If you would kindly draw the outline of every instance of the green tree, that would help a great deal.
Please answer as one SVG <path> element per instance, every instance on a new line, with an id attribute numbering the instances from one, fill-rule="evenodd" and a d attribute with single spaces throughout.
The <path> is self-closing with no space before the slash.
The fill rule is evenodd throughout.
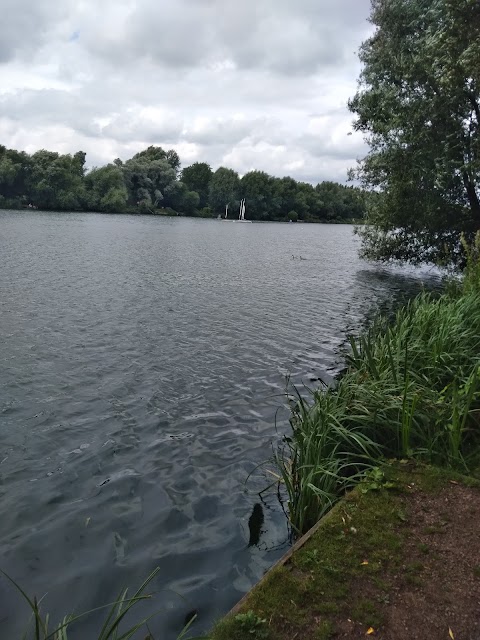
<path id="1" fill-rule="evenodd" d="M 148 148 L 134 155 L 132 160 L 138 160 L 150 162 L 161 160 L 165 160 L 175 172 L 176 177 L 179 173 L 181 162 L 176 150 L 171 150 L 165 151 L 162 147 L 156 146 L 149 146 Z"/>
<path id="2" fill-rule="evenodd" d="M 111 212 L 121 212 L 125 210 L 128 198 L 128 194 L 124 179 L 124 175 L 120 167 L 114 164 L 107 164 L 106 166 L 92 169 L 86 176 L 85 181 L 89 198 L 89 208 L 100 211 Z"/>
<path id="3" fill-rule="evenodd" d="M 237 172 L 231 169 L 221 167 L 214 172 L 209 184 L 209 205 L 214 212 L 219 213 L 224 211 L 227 204 L 231 207 L 238 207 L 239 199 L 239 194 L 240 180 Z"/>
<path id="4" fill-rule="evenodd" d="M 297 188 L 297 183 L 292 177 L 286 177 L 282 178 L 274 178 L 273 187 L 273 196 L 275 203 L 275 208 L 278 212 L 279 217 L 285 219 L 289 218 L 289 213 L 293 211 L 294 213 Z"/>
<path id="5" fill-rule="evenodd" d="M 186 184 L 179 180 L 173 181 L 164 189 L 164 198 L 163 205 L 171 208 L 180 213 L 191 215 L 195 215 L 199 202 L 199 196 L 197 192 L 189 190 Z"/>
<path id="6" fill-rule="evenodd" d="M 358 217 L 359 203 L 363 203 L 366 195 L 361 190 L 332 183 L 323 183 L 314 189 L 311 184 L 298 182 L 289 177 L 275 178 L 262 171 L 249 171 L 241 180 L 235 171 L 221 166 L 214 174 L 207 163 L 195 163 L 181 172 L 182 181 L 178 179 L 179 159 L 175 151 L 165 151 L 160 147 L 151 146 L 124 162 L 118 158 L 108 165 L 85 172 L 85 153 L 80 151 L 72 155 L 41 150 L 31 155 L 0 146 L 0 208 L 19 208 L 31 204 L 44 209 L 73 210 L 94 210 L 106 212 L 120 212 L 133 209 L 153 213 L 161 209 L 171 209 L 182 214 L 209 217 L 216 213 L 224 212 L 226 203 L 230 205 L 230 216 L 237 216 L 240 198 L 246 198 L 247 217 L 251 219 L 274 220 L 302 219 L 307 220 Z"/>
<path id="7" fill-rule="evenodd" d="M 329 181 L 325 181 L 315 186 L 315 191 L 319 198 L 318 211 L 318 216 L 325 221 L 338 221 L 355 219 L 359 220 L 363 218 L 365 214 L 365 200 L 364 193 L 361 189 L 351 186 L 347 187 L 338 183 Z"/>
<path id="8" fill-rule="evenodd" d="M 84 181 L 85 152 L 78 152 L 73 155 L 67 154 L 63 155 L 41 149 L 32 155 L 30 161 L 30 168 L 26 182 L 26 187 L 28 194 L 28 199 L 39 208 L 43 209 L 74 210 L 81 210 L 87 201 L 87 196 Z"/>
<path id="9" fill-rule="evenodd" d="M 298 213 L 300 220 L 314 220 L 315 218 L 319 219 L 318 212 L 320 204 L 320 200 L 313 186 L 309 183 L 297 182 L 297 191 L 296 191 L 294 208 Z"/>
<path id="10" fill-rule="evenodd" d="M 155 148 L 150 147 L 146 151 L 135 155 L 132 159 L 128 160 L 121 166 L 129 198 L 130 205 L 138 206 L 143 210 L 152 212 L 160 206 L 170 206 L 170 198 L 175 195 L 176 172 L 166 158 L 149 151 Z"/>
<path id="11" fill-rule="evenodd" d="M 29 156 L 24 152 L 20 152 L 6 148 L 0 144 L 0 201 L 4 206 L 13 207 L 19 207 L 22 203 L 26 203 L 28 198 L 26 181 L 31 167 L 31 161 Z"/>
<path id="12" fill-rule="evenodd" d="M 176 187 L 175 193 L 172 199 L 170 206 L 178 212 L 188 215 L 196 215 L 200 202 L 200 197 L 198 192 L 189 189 L 187 185 L 182 181 L 178 181 L 175 183 Z"/>
<path id="13" fill-rule="evenodd" d="M 365 133 L 371 150 L 360 164 L 357 175 L 366 186 L 383 192 L 383 197 L 370 199 L 368 224 L 362 231 L 364 256 L 380 260 L 397 259 L 409 262 L 459 260 L 459 237 L 461 232 L 472 233 L 480 227 L 479 187 L 480 183 L 480 3 L 476 0 L 372 0 L 371 22 L 376 26 L 375 34 L 362 45 L 359 56 L 363 64 L 359 90 L 348 106 L 358 116 L 354 128 Z"/>
<path id="14" fill-rule="evenodd" d="M 275 219 L 278 215 L 280 201 L 274 197 L 275 193 L 275 179 L 263 171 L 250 171 L 243 176 L 240 184 L 241 196 L 246 199 L 247 215 L 249 219 L 264 220 L 268 220 Z"/>
<path id="15" fill-rule="evenodd" d="M 188 188 L 191 191 L 197 192 L 199 195 L 199 207 L 202 208 L 206 207 L 208 203 L 209 191 L 209 186 L 213 173 L 209 164 L 204 162 L 196 162 L 188 167 L 184 168 L 181 174 L 181 180 Z"/>

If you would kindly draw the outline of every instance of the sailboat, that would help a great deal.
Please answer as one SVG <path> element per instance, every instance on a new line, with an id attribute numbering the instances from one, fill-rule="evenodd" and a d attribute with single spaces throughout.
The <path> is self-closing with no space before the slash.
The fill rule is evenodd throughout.
<path id="1" fill-rule="evenodd" d="M 234 221 L 233 219 L 229 219 L 228 216 L 228 212 L 229 206 L 228 202 L 225 207 L 225 214 L 222 218 L 220 215 L 217 217 L 221 218 L 222 221 Z"/>
<path id="2" fill-rule="evenodd" d="M 251 223 L 251 221 L 245 219 L 245 199 L 242 199 L 240 205 L 239 217 L 237 221 L 238 222 Z"/>

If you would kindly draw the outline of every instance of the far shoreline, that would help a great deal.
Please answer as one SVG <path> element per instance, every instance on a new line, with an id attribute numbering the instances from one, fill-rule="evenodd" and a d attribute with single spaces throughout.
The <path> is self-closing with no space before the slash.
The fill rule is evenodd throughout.
<path id="1" fill-rule="evenodd" d="M 185 218 L 195 220 L 209 220 L 222 222 L 223 219 L 211 216 L 198 216 L 181 213 L 171 213 L 140 211 L 125 211 L 113 212 L 82 210 L 69 211 L 40 209 L 35 207 L 23 207 L 18 209 L 4 208 L 0 208 L 0 212 L 4 211 L 12 213 L 50 213 L 70 215 L 71 214 L 92 214 L 106 216 L 126 215 L 133 216 L 142 216 L 166 218 Z M 282 220 L 278 219 L 266 220 L 261 220 L 251 219 L 249 222 L 263 224 L 273 223 L 280 224 L 310 224 L 333 225 L 351 225 L 355 226 L 367 224 L 364 220 L 349 219 L 341 220 L 320 220 L 316 219 L 302 220 Z M 235 222 L 235 217 L 230 220 Z"/>

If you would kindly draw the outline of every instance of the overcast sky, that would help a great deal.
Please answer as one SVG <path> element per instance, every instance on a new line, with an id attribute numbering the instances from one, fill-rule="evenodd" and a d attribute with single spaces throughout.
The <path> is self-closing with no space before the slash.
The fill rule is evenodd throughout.
<path id="1" fill-rule="evenodd" d="M 0 144 L 30 152 L 43 148 L 64 152 L 87 151 L 87 166 L 102 165 L 118 157 L 126 159 L 150 144 L 177 149 L 184 167 L 196 161 L 208 161 L 214 169 L 221 165 L 232 167 L 242 174 L 254 168 L 279 176 L 287 175 L 314 183 L 329 179 L 345 182 L 347 169 L 366 152 L 360 135 L 351 132 L 352 117 L 345 103 L 354 94 L 360 68 L 356 51 L 370 33 L 369 0 L 1 0 L 0 45 Z"/>

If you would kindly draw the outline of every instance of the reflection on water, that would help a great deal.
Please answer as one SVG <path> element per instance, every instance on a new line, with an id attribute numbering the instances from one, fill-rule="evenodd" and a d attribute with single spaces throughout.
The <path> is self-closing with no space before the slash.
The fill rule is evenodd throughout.
<path id="1" fill-rule="evenodd" d="M 0 456 L 0 566 L 38 597 L 48 592 L 43 605 L 58 621 L 66 612 L 86 610 L 115 598 L 121 585 L 138 585 L 158 565 L 161 571 L 153 588 L 160 591 L 157 601 L 144 604 L 143 614 L 163 607 L 164 613 L 152 622 L 152 632 L 165 639 L 174 638 L 190 611 L 199 611 L 193 628 L 198 634 L 229 609 L 285 550 L 288 538 L 284 517 L 273 495 L 259 505 L 260 484 L 245 490 L 245 478 L 271 454 L 271 445 L 289 425 L 282 396 L 287 373 L 295 384 L 331 379 L 341 367 L 339 351 L 347 332 L 354 332 L 378 309 L 421 290 L 422 281 L 435 282 L 434 276 L 368 267 L 358 259 L 351 227 L 336 225 L 226 225 L 211 221 L 130 216 L 1 212 L 0 217 L 0 337 L 1 341 Z M 5 637 L 17 637 L 26 619 L 25 606 L 6 584 L 0 580 L 0 624 Z M 72 638 L 86 638 L 98 620 L 94 615 Z"/>
<path id="2" fill-rule="evenodd" d="M 396 270 L 392 267 L 384 267 L 380 267 L 359 270 L 355 277 L 355 293 L 350 303 L 352 305 L 358 305 L 364 309 L 364 315 L 362 321 L 347 328 L 347 333 L 359 334 L 363 327 L 367 326 L 378 313 L 389 315 L 397 309 L 403 303 L 424 291 L 440 291 L 442 284 L 442 274 L 436 269 L 432 268 Z M 366 308 L 364 303 L 366 291 L 379 295 L 376 303 Z M 384 295 L 387 289 L 389 295 Z"/>

